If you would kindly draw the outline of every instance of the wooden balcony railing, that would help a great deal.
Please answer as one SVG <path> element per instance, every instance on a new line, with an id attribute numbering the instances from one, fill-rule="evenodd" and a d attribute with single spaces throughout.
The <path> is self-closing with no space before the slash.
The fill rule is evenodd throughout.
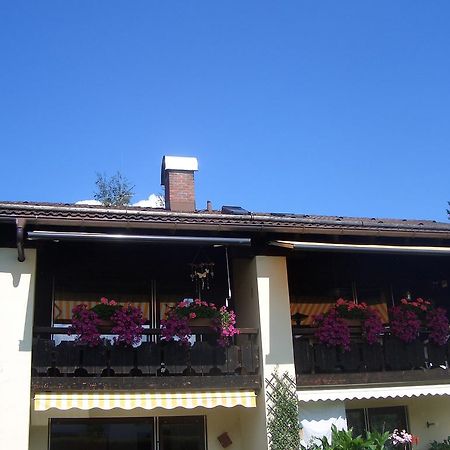
<path id="1" fill-rule="evenodd" d="M 428 333 L 424 330 L 418 339 L 411 343 L 407 344 L 392 336 L 387 327 L 379 343 L 370 345 L 363 340 L 360 328 L 352 329 L 350 351 L 344 351 L 335 347 L 328 347 L 317 342 L 314 337 L 315 328 L 293 328 L 293 343 L 295 364 L 298 384 L 302 384 L 302 380 L 313 380 L 308 374 L 340 374 L 404 371 L 413 371 L 417 369 L 417 372 L 433 368 L 448 369 L 448 364 L 450 353 L 449 345 L 438 346 L 428 341 Z M 344 380 L 351 380 L 360 381 L 362 377 L 352 376 L 336 377 Z M 382 377 L 371 377 L 381 382 Z M 327 378 L 318 376 L 317 380 Z M 368 381 L 370 377 L 365 377 Z"/>
<path id="2" fill-rule="evenodd" d="M 133 379 L 132 387 L 147 386 L 153 384 L 141 380 L 158 377 L 167 380 L 171 377 L 177 376 L 194 377 L 198 376 L 224 378 L 232 375 L 234 380 L 252 375 L 252 387 L 259 378 L 259 353 L 256 329 L 240 328 L 240 334 L 234 337 L 231 345 L 225 348 L 215 345 L 215 337 L 209 328 L 200 328 L 195 333 L 195 343 L 187 348 L 176 343 L 167 343 L 160 340 L 160 329 L 144 329 L 143 342 L 135 348 L 107 345 L 92 347 L 78 345 L 73 341 L 61 340 L 67 333 L 67 328 L 57 327 L 35 327 L 34 332 L 32 360 L 32 372 L 34 383 L 39 385 L 38 378 L 45 378 L 49 384 L 49 378 L 72 379 L 71 385 L 75 388 L 77 384 L 74 379 L 90 380 L 94 377 L 98 379 L 112 378 Z M 162 383 L 167 387 L 175 384 L 166 381 Z M 122 381 L 123 387 L 130 386 L 130 382 Z"/>

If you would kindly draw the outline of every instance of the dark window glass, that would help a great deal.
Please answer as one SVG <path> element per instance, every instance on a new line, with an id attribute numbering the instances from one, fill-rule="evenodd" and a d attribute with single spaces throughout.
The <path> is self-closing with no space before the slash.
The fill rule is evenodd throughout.
<path id="1" fill-rule="evenodd" d="M 386 431 L 392 431 L 396 428 L 400 430 L 407 429 L 406 416 L 405 407 L 402 406 L 398 407 L 374 408 L 368 409 L 369 427 L 372 432 L 373 431 L 383 432 Z"/>
<path id="2" fill-rule="evenodd" d="M 114 419 L 52 419 L 50 429 L 50 450 L 150 450 L 154 448 L 154 422 L 153 418 L 131 419 Z"/>
<path id="3" fill-rule="evenodd" d="M 361 435 L 361 436 L 365 435 L 366 425 L 364 409 L 351 409 L 346 411 L 348 429 L 352 429 L 352 433 L 354 437 Z"/>
<path id="4" fill-rule="evenodd" d="M 187 416 L 185 417 L 164 417 L 159 419 L 159 430 L 160 450 L 205 450 L 205 441 L 204 416 Z"/>
<path id="5" fill-rule="evenodd" d="M 395 429 L 403 430 L 407 430 L 406 408 L 403 405 L 398 407 L 387 407 L 363 409 L 350 409 L 346 410 L 347 424 L 349 429 L 352 428 L 354 437 L 360 435 L 364 436 L 367 431 L 375 431 L 383 433 L 387 431 L 391 432 Z M 388 444 L 387 448 L 391 448 Z"/>

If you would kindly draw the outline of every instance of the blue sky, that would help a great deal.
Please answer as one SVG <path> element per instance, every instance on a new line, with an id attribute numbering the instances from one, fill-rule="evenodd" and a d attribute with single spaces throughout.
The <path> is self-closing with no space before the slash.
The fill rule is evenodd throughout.
<path id="1" fill-rule="evenodd" d="M 96 172 L 114 173 L 119 169 L 135 186 L 135 202 L 160 191 L 159 174 L 162 155 L 198 156 L 200 167 L 196 180 L 198 209 L 211 200 L 217 209 L 224 204 L 240 205 L 252 211 L 437 219 L 447 221 L 445 211 L 450 195 L 449 182 L 450 160 L 450 2 L 446 0 L 423 1 L 411 0 L 329 0 L 257 1 L 247 0 L 21 1 L 0 3 L 0 199 L 65 202 L 92 198 Z"/>

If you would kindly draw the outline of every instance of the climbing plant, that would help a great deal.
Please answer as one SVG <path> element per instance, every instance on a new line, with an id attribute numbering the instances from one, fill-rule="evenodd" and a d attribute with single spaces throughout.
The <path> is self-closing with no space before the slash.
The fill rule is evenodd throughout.
<path id="1" fill-rule="evenodd" d="M 299 431 L 298 402 L 296 392 L 296 383 L 287 372 L 280 375 L 276 370 L 271 376 L 270 379 L 266 379 L 267 410 L 268 414 L 268 435 L 269 445 L 271 450 L 298 450 L 300 443 Z"/>

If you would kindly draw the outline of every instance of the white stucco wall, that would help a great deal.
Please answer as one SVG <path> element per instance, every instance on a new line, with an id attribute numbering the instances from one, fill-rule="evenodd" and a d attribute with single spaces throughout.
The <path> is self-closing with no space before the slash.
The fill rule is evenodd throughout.
<path id="1" fill-rule="evenodd" d="M 254 327 L 260 329 L 260 370 L 263 381 L 270 376 L 276 368 L 279 373 L 288 372 L 295 380 L 295 371 L 293 355 L 288 284 L 286 261 L 285 257 L 274 257 L 258 256 L 252 259 L 233 261 L 234 291 L 238 325 L 244 327 Z M 242 428 L 247 450 L 264 450 L 268 448 L 267 435 L 267 421 L 265 395 L 265 383 L 258 397 L 258 407 L 256 411 L 249 410 L 240 415 L 247 418 Z"/>
<path id="2" fill-rule="evenodd" d="M 327 437 L 330 442 L 331 438 L 331 428 L 333 424 L 339 429 L 347 429 L 347 424 L 345 412 L 345 406 L 344 402 L 338 401 L 328 401 L 324 402 L 299 402 L 299 416 L 302 429 L 301 433 L 302 439 L 302 444 L 307 444 L 317 438 Z"/>
<path id="3" fill-rule="evenodd" d="M 262 346 L 262 359 L 264 374 L 267 378 L 277 367 L 280 374 L 287 371 L 295 380 L 295 370 L 293 353 L 289 295 L 286 262 L 286 257 L 275 257 L 257 256 L 255 258 L 260 318 L 260 331 Z"/>
<path id="4" fill-rule="evenodd" d="M 450 397 L 425 397 L 413 400 L 409 399 L 407 403 L 410 426 L 413 433 L 419 436 L 421 440 L 420 445 L 416 447 L 419 450 L 424 450 L 428 449 L 428 444 L 433 440 L 441 441 L 450 435 Z M 427 428 L 427 421 L 435 424 Z"/>
<path id="5" fill-rule="evenodd" d="M 256 264 L 254 259 L 246 259 L 244 260 L 233 260 L 234 295 L 238 324 L 239 327 L 260 328 L 260 321 L 258 295 L 258 288 L 256 272 Z M 266 415 L 266 407 L 263 392 L 260 392 L 257 398 L 257 409 L 248 409 L 240 412 L 240 416 L 242 433 L 242 437 L 246 450 L 266 450 L 268 447 L 267 438 Z M 258 335 L 259 344 L 261 347 L 260 335 Z"/>
<path id="6" fill-rule="evenodd" d="M 32 331 L 36 254 L 34 250 L 26 249 L 26 261 L 22 263 L 17 261 L 17 250 L 1 248 L 0 253 L 0 326 L 1 333 L 0 346 L 0 395 L 2 407 L 2 413 L 0 423 L 0 447 L 9 450 L 28 450 L 30 403 L 31 363 Z"/>

